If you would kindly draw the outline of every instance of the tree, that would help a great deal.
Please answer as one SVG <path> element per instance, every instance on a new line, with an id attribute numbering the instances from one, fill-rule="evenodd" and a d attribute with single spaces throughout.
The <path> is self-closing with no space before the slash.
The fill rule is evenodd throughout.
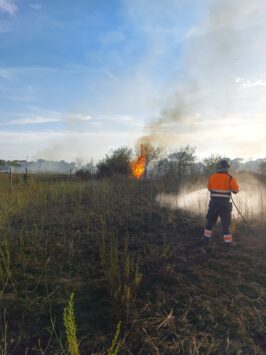
<path id="1" fill-rule="evenodd" d="M 170 162 L 170 166 L 173 173 L 179 177 L 190 174 L 192 173 L 194 164 L 196 160 L 196 156 L 195 154 L 196 148 L 189 145 L 185 145 L 187 146 L 182 147 L 176 152 L 169 155 Z"/>
<path id="2" fill-rule="evenodd" d="M 203 163 L 204 173 L 209 174 L 215 172 L 218 162 L 224 158 L 222 156 L 217 154 L 217 155 L 212 154 L 212 155 L 203 159 Z"/>
<path id="3" fill-rule="evenodd" d="M 232 160 L 231 161 L 231 171 L 236 172 L 240 169 L 241 165 L 243 162 L 243 158 L 236 158 Z"/>
<path id="4" fill-rule="evenodd" d="M 96 175 L 96 167 L 92 159 L 91 160 L 90 162 L 89 162 L 81 168 L 78 169 L 75 173 L 76 176 L 81 180 L 86 180 L 94 178 Z"/>
<path id="5" fill-rule="evenodd" d="M 97 176 L 100 177 L 110 177 L 116 175 L 129 175 L 130 173 L 130 168 L 129 164 L 132 156 L 132 151 L 126 147 L 122 147 L 113 151 L 97 164 Z"/>
<path id="6" fill-rule="evenodd" d="M 266 161 L 262 162 L 261 162 L 259 166 L 259 172 L 264 175 L 266 175 Z"/>

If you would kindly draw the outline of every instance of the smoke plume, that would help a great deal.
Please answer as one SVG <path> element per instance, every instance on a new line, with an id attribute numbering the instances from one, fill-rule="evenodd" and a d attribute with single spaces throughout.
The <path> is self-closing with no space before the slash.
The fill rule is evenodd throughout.
<path id="1" fill-rule="evenodd" d="M 266 68 L 262 61 L 266 54 L 263 44 L 266 38 L 266 29 L 262 16 L 266 11 L 266 4 L 260 0 L 249 2 L 225 0 L 208 1 L 208 7 L 202 22 L 188 31 L 184 39 L 184 49 L 181 68 L 177 76 L 177 88 L 175 93 L 169 98 L 165 108 L 161 112 L 159 118 L 148 125 L 146 134 L 150 135 L 154 141 L 166 144 L 170 142 L 187 143 L 197 146 L 198 141 L 195 135 L 195 142 L 185 142 L 191 136 L 191 132 L 202 134 L 202 138 L 208 140 L 209 145 L 220 146 L 227 143 L 231 137 L 229 132 L 236 121 L 247 128 L 260 117 L 260 124 L 264 126 L 266 121 L 264 115 L 265 105 L 260 98 L 266 94 L 260 91 L 255 104 L 253 99 L 254 91 L 247 92 L 247 87 L 252 88 L 252 80 L 245 86 L 244 76 L 253 78 Z M 254 82 L 257 90 L 259 85 L 265 81 L 261 79 Z M 253 145 L 250 154 L 254 153 L 257 145 Z M 216 123 L 219 131 L 214 136 Z M 243 151 L 238 146 L 234 153 Z M 247 109 L 247 95 L 250 99 Z M 259 134 L 260 126 L 254 134 Z M 260 72 L 255 73 L 259 68 Z"/>

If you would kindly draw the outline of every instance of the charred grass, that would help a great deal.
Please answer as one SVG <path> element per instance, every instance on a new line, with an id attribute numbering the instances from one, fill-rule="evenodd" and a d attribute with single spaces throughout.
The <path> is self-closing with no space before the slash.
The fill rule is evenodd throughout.
<path id="1" fill-rule="evenodd" d="M 79 354 L 142 354 L 266 354 L 266 243 L 264 237 L 265 227 L 261 224 L 252 233 L 243 225 L 238 225 L 235 234 L 237 245 L 231 248 L 224 245 L 218 228 L 211 244 L 207 246 L 200 241 L 203 220 L 180 211 L 163 210 L 155 201 L 156 194 L 166 188 L 160 183 L 145 181 L 140 182 L 118 178 L 114 180 L 92 181 L 88 182 L 32 180 L 26 185 L 18 181 L 10 191 L 4 183 L 0 188 L 1 230 L 0 249 L 0 311 L 1 317 L 0 352 L 4 354 L 69 354 L 63 315 L 70 296 L 74 294 L 74 308 Z"/>

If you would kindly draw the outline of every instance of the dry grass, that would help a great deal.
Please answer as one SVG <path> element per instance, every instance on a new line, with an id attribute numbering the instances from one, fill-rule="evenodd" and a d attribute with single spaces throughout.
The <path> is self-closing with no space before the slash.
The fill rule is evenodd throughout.
<path id="1" fill-rule="evenodd" d="M 265 227 L 262 220 L 252 236 L 243 224 L 237 224 L 235 234 L 237 246 L 231 249 L 225 248 L 218 231 L 210 247 L 202 245 L 199 238 L 201 234 L 201 219 L 189 216 L 179 210 L 175 211 L 160 207 L 155 201 L 157 193 L 163 190 L 163 186 L 149 181 L 138 182 L 123 179 L 94 181 L 83 183 L 67 181 L 48 181 L 33 178 L 27 186 L 22 181 L 13 181 L 12 192 L 7 187 L 6 179 L 0 183 L 1 234 L 0 247 L 0 310 L 2 329 L 6 329 L 1 339 L 0 348 L 3 353 L 24 354 L 67 354 L 67 342 L 63 321 L 63 313 L 71 293 L 75 292 L 75 320 L 80 354 L 102 354 L 110 352 L 124 354 L 211 354 L 224 353 L 263 354 L 266 350 L 266 294 Z M 114 331 L 121 320 L 121 329 Z"/>

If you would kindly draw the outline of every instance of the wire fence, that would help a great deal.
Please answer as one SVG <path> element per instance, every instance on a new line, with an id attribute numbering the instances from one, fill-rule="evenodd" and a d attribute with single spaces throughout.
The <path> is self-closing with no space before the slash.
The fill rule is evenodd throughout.
<path id="1" fill-rule="evenodd" d="M 76 176 L 71 169 L 67 172 L 53 173 L 55 172 L 43 172 L 29 171 L 26 167 L 24 172 L 17 172 L 11 168 L 10 168 L 0 171 L 0 184 L 2 188 L 7 189 L 12 189 L 17 186 L 23 185 L 27 185 L 32 183 L 41 182 L 47 182 L 68 181 L 77 180 L 77 176 Z"/>

